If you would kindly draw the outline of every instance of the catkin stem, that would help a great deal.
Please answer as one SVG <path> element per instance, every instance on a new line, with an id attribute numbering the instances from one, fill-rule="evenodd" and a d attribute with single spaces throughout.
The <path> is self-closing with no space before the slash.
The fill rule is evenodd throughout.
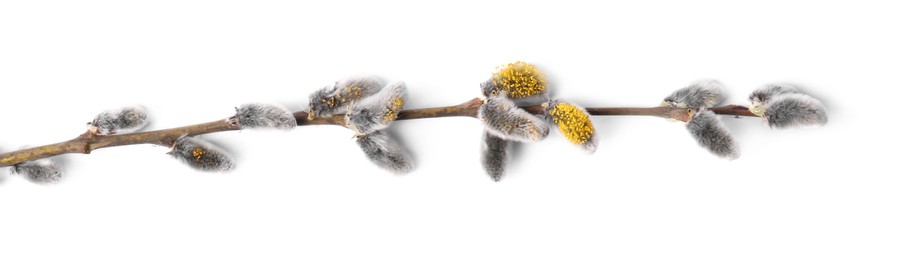
<path id="1" fill-rule="evenodd" d="M 116 135 L 99 136 L 87 132 L 73 139 L 67 141 L 0 154 L 0 167 L 11 166 L 23 162 L 72 153 L 79 153 L 88 154 L 93 150 L 110 147 L 138 144 L 154 144 L 170 147 L 176 139 L 182 136 L 193 136 L 219 132 L 239 130 L 239 127 L 224 120 L 219 120 L 211 122 L 168 129 Z M 478 109 L 483 104 L 480 99 L 476 98 L 461 104 L 453 106 L 402 110 L 396 120 L 402 120 L 447 117 L 459 116 L 476 117 Z M 641 108 L 585 108 L 593 116 L 652 116 L 677 119 L 686 122 L 689 118 L 689 110 L 684 108 L 659 107 Z M 296 119 L 298 126 L 309 125 L 332 125 L 345 126 L 344 115 L 340 114 L 327 118 L 317 117 L 310 121 L 306 112 L 301 111 L 293 114 Z M 744 106 L 729 105 L 721 107 L 710 108 L 715 114 L 736 116 L 757 117 Z M 543 106 L 536 105 L 523 108 L 533 114 L 543 114 Z"/>

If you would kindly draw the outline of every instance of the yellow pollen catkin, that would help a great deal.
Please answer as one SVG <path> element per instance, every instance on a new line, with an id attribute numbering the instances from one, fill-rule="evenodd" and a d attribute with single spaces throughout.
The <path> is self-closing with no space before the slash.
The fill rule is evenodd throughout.
<path id="1" fill-rule="evenodd" d="M 362 98 L 362 88 L 358 86 L 351 86 L 346 88 L 343 92 L 347 95 L 349 100 L 354 101 L 359 99 Z"/>
<path id="2" fill-rule="evenodd" d="M 547 86 L 547 76 L 534 65 L 518 61 L 517 62 L 508 64 L 504 66 L 497 67 L 498 71 L 493 73 L 492 82 L 502 90 L 506 91 L 509 98 L 521 98 L 535 95 L 544 92 Z"/>
<path id="3" fill-rule="evenodd" d="M 549 112 L 553 119 L 553 120 L 558 126 L 560 130 L 569 141 L 575 144 L 583 144 L 589 141 L 594 131 L 594 129 L 588 114 L 585 113 L 572 104 L 564 103 L 560 103 L 555 106 Z"/>
<path id="4" fill-rule="evenodd" d="M 387 111 L 385 115 L 385 120 L 386 122 L 390 122 L 398 118 L 398 114 L 402 107 L 404 103 L 403 99 L 401 98 L 396 98 L 392 100 L 391 100 L 387 107 Z"/>
<path id="5" fill-rule="evenodd" d="M 196 161 L 199 161 L 205 153 L 205 152 L 203 149 L 199 148 L 195 148 L 192 150 L 192 154 Z"/>

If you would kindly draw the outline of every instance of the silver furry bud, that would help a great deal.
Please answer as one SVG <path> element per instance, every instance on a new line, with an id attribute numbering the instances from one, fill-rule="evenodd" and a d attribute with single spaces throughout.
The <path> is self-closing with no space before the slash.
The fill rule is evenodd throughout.
<path id="1" fill-rule="evenodd" d="M 309 97 L 308 113 L 311 120 L 317 117 L 329 117 L 336 113 L 340 113 L 345 112 L 346 106 L 351 103 L 372 95 L 383 89 L 384 81 L 372 76 L 363 76 L 342 80 L 337 82 L 331 86 L 325 87 L 314 92 Z"/>
<path id="2" fill-rule="evenodd" d="M 400 81 L 392 84 L 386 87 L 378 93 L 372 96 L 352 104 L 345 115 L 345 120 L 347 127 L 355 131 L 357 134 L 362 135 L 386 128 L 388 124 L 397 119 L 402 108 L 407 98 L 408 92 L 405 83 Z"/>
<path id="3" fill-rule="evenodd" d="M 222 172 L 230 170 L 234 167 L 234 161 L 230 155 L 223 149 L 213 144 L 195 137 L 183 136 L 175 141 L 171 151 L 168 154 L 195 169 L 210 172 Z"/>
<path id="4" fill-rule="evenodd" d="M 242 129 L 268 129 L 289 130 L 296 126 L 296 121 L 292 113 L 285 107 L 279 104 L 254 103 L 244 104 L 236 108 L 236 115 L 227 121 L 238 126 Z"/>
<path id="5" fill-rule="evenodd" d="M 736 144 L 729 131 L 714 112 L 704 110 L 700 110 L 687 124 L 687 129 L 701 147 L 705 148 L 712 153 L 723 158 L 731 159 L 735 159 L 739 157 L 738 149 Z"/>
<path id="6" fill-rule="evenodd" d="M 379 130 L 365 135 L 357 136 L 356 141 L 359 146 L 372 163 L 395 174 L 402 174 L 407 173 L 413 170 L 414 164 L 409 154 L 383 130 Z"/>
<path id="7" fill-rule="evenodd" d="M 751 103 L 749 109 L 753 114 L 763 117 L 766 109 L 766 103 L 772 98 L 784 94 L 797 93 L 801 92 L 795 87 L 790 85 L 782 84 L 771 84 L 756 90 L 752 92 L 749 96 L 749 100 Z"/>
<path id="8" fill-rule="evenodd" d="M 63 176 L 61 167 L 51 159 L 47 158 L 45 159 L 40 159 L 21 163 L 14 165 L 11 169 L 12 173 L 25 175 L 28 180 L 34 183 L 43 184 L 51 184 L 59 182 Z"/>
<path id="9" fill-rule="evenodd" d="M 504 93 L 502 89 L 500 89 L 498 85 L 494 82 L 492 78 L 490 79 L 485 81 L 480 84 L 481 90 L 483 96 L 488 97 L 495 95 L 499 95 L 500 93 Z"/>
<path id="10" fill-rule="evenodd" d="M 696 109 L 704 107 L 711 107 L 721 102 L 724 98 L 722 90 L 722 84 L 715 80 L 706 80 L 697 82 L 687 87 L 677 90 L 664 99 L 663 105 L 682 108 L 692 108 Z"/>
<path id="11" fill-rule="evenodd" d="M 827 110 L 819 100 L 804 94 L 796 93 L 784 94 L 772 97 L 766 104 L 766 109 L 762 115 L 771 128 L 787 128 L 803 126 L 824 125 L 828 122 Z"/>
<path id="12" fill-rule="evenodd" d="M 130 106 L 117 109 L 100 112 L 90 124 L 89 122 L 89 131 L 98 135 L 123 134 L 137 131 L 145 127 L 148 123 L 146 110 L 141 106 Z"/>
<path id="13" fill-rule="evenodd" d="M 487 131 L 484 131 L 481 146 L 481 163 L 488 176 L 493 180 L 498 182 L 504 175 L 506 166 L 511 157 L 511 141 L 506 140 L 497 136 L 491 134 Z"/>
<path id="14" fill-rule="evenodd" d="M 766 103 L 771 98 L 782 94 L 797 93 L 801 92 L 794 86 L 786 84 L 771 84 L 754 91 L 749 95 L 749 101 L 753 103 Z"/>
<path id="15" fill-rule="evenodd" d="M 548 125 L 544 119 L 535 116 L 516 106 L 514 102 L 503 96 L 497 95 L 485 99 L 478 112 L 478 117 L 483 123 L 487 131 L 494 135 L 504 139 L 522 142 L 532 142 L 542 140 L 548 135 L 549 129 Z"/>

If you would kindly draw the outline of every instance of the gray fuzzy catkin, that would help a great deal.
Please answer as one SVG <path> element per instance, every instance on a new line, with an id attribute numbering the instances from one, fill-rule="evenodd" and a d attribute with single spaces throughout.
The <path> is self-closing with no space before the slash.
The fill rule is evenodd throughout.
<path id="1" fill-rule="evenodd" d="M 148 122 L 146 110 L 140 106 L 129 106 L 116 109 L 104 111 L 98 114 L 90 124 L 90 125 L 95 132 L 100 135 L 121 134 L 134 132 L 139 130 L 146 126 Z"/>
<path id="2" fill-rule="evenodd" d="M 736 144 L 729 131 L 720 120 L 715 113 L 705 110 L 700 110 L 687 124 L 687 129 L 701 147 L 705 148 L 712 153 L 723 158 L 731 159 L 735 159 L 739 157 L 738 149 Z"/>
<path id="3" fill-rule="evenodd" d="M 34 183 L 45 184 L 50 184 L 59 182 L 62 177 L 62 171 L 60 166 L 51 159 L 40 159 L 38 160 L 30 161 L 17 164 L 12 167 L 12 172 L 18 174 L 24 174 L 28 180 Z"/>
<path id="4" fill-rule="evenodd" d="M 493 180 L 498 182 L 504 175 L 506 166 L 511 157 L 511 141 L 506 140 L 491 134 L 487 131 L 484 131 L 481 146 L 481 163 L 487 175 Z"/>
<path id="5" fill-rule="evenodd" d="M 481 89 L 483 96 L 488 97 L 500 94 L 501 92 L 500 88 L 498 86 L 493 80 L 494 79 L 490 78 L 480 84 Z"/>
<path id="6" fill-rule="evenodd" d="M 721 102 L 724 98 L 722 90 L 722 84 L 715 80 L 707 80 L 697 82 L 687 87 L 679 89 L 668 96 L 664 100 L 669 106 L 685 108 L 687 107 L 697 109 L 703 107 L 711 107 Z"/>
<path id="7" fill-rule="evenodd" d="M 785 128 L 815 125 L 825 125 L 828 121 L 827 110 L 819 100 L 804 94 L 796 93 L 790 93 L 772 97 L 766 104 L 766 109 L 764 116 L 767 122 L 771 128 Z"/>
<path id="8" fill-rule="evenodd" d="M 537 117 L 516 106 L 514 102 L 503 96 L 495 96 L 487 98 L 478 110 L 478 117 L 482 122 L 486 130 L 492 134 L 506 140 L 510 140 L 522 142 L 532 142 L 542 140 L 548 135 L 549 127 L 543 118 Z"/>
<path id="9" fill-rule="evenodd" d="M 371 162 L 378 166 L 395 174 L 402 174 L 407 173 L 413 170 L 414 164 L 408 152 L 390 137 L 384 130 L 379 130 L 365 135 L 357 136 L 356 142 Z"/>
<path id="10" fill-rule="evenodd" d="M 384 82 L 376 77 L 370 76 L 362 76 L 338 81 L 334 85 L 325 87 L 310 94 L 309 99 L 308 112 L 310 118 L 319 117 L 329 117 L 337 113 L 345 112 L 346 106 L 351 103 L 372 95 L 380 91 L 384 87 Z"/>
<path id="11" fill-rule="evenodd" d="M 226 151 L 219 147 L 210 143 L 195 137 L 183 136 L 176 140 L 171 150 L 168 154 L 191 167 L 198 170 L 210 172 L 222 172 L 230 170 L 234 167 L 234 160 Z"/>
<path id="12" fill-rule="evenodd" d="M 796 87 L 786 84 L 771 84 L 754 91 L 749 95 L 749 101 L 755 104 L 760 104 L 768 102 L 770 98 L 783 94 L 796 93 L 801 93 Z"/>
<path id="13" fill-rule="evenodd" d="M 236 108 L 236 114 L 233 121 L 242 129 L 265 128 L 270 129 L 289 130 L 296 126 L 296 121 L 292 113 L 285 107 L 279 104 L 254 103 L 244 104 Z"/>
<path id="14" fill-rule="evenodd" d="M 352 104 L 346 113 L 345 120 L 347 127 L 362 135 L 386 128 L 390 123 L 398 118 L 398 114 L 402 108 L 407 99 L 408 91 L 405 83 L 400 81 L 393 83 L 386 87 L 378 93 L 374 95 Z"/>

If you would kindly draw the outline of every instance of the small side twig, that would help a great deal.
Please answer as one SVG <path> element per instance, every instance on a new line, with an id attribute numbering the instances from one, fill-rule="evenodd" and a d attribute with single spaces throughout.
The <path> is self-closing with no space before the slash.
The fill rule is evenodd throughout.
<path id="1" fill-rule="evenodd" d="M 97 135 L 87 132 L 71 140 L 0 154 L 0 167 L 10 166 L 24 162 L 71 153 L 89 154 L 93 150 L 111 147 L 138 144 L 154 144 L 169 147 L 181 136 L 194 136 L 218 132 L 239 130 L 239 127 L 225 120 L 219 120 L 210 122 L 174 128 L 159 130 L 117 135 Z M 662 107 L 634 108 L 621 107 L 615 108 L 594 107 L 585 109 L 593 116 L 654 116 L 664 118 L 670 118 L 685 122 L 689 120 L 690 110 L 685 108 Z M 460 116 L 477 117 L 477 112 L 483 101 L 476 98 L 458 105 L 441 107 L 402 110 L 396 120 L 404 120 Z M 320 117 L 310 120 L 307 112 L 301 111 L 293 113 L 298 126 L 309 125 L 332 125 L 345 126 L 344 115 L 340 114 L 325 118 Z M 727 115 L 751 117 L 757 117 L 744 106 L 728 105 L 728 106 L 709 108 L 713 112 L 720 115 Z M 533 114 L 543 114 L 543 106 L 535 105 L 523 108 Z"/>

